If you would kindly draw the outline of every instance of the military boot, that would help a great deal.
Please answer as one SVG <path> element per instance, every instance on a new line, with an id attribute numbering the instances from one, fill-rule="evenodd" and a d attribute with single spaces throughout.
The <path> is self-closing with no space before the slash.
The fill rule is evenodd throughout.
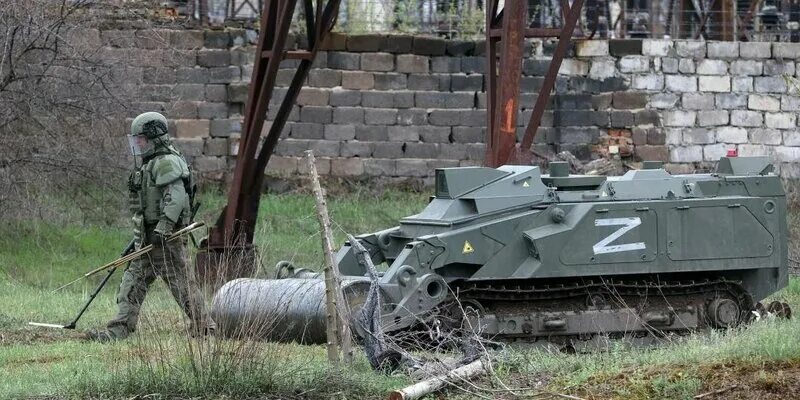
<path id="1" fill-rule="evenodd" d="M 112 342 L 118 339 L 107 330 L 90 329 L 85 332 L 85 339 L 89 341 L 93 341 L 101 343 L 107 343 Z"/>

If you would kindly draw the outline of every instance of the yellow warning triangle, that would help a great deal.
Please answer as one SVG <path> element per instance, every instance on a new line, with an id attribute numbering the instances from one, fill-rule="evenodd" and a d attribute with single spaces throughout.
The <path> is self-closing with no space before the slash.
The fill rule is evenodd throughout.
<path id="1" fill-rule="evenodd" d="M 529 185 L 527 180 L 525 181 L 524 181 L 522 186 L 524 187 L 528 187 L 531 185 Z"/>
<path id="2" fill-rule="evenodd" d="M 465 254 L 474 252 L 474 249 L 471 244 L 467 241 L 465 241 L 464 244 L 462 254 Z"/>

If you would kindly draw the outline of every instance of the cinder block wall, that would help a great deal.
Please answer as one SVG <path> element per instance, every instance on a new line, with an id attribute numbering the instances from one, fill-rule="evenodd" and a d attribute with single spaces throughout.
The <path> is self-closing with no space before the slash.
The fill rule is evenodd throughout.
<path id="1" fill-rule="evenodd" d="M 728 150 L 736 148 L 741 155 L 768 155 L 774 157 L 776 166 L 785 177 L 800 177 L 800 135 L 797 131 L 800 100 L 789 78 L 796 76 L 800 44 L 645 40 L 595 40 L 576 43 L 559 71 L 556 89 L 534 144 L 539 153 L 568 150 L 584 161 L 605 155 L 609 145 L 619 145 L 623 157 L 666 161 L 670 170 L 683 173 L 706 168 Z M 333 36 L 317 59 L 268 168 L 275 173 L 290 174 L 302 169 L 301 155 L 305 149 L 315 149 L 323 173 L 340 176 L 429 177 L 435 167 L 479 165 L 485 152 L 484 43 L 422 37 L 377 35 Z M 128 59 L 124 78 L 137 87 L 140 100 L 131 111 L 161 110 L 174 120 L 172 129 L 181 148 L 192 158 L 196 169 L 208 173 L 226 172 L 234 165 L 254 54 L 255 31 L 243 30 L 209 31 L 99 31 L 100 42 L 109 55 Z M 548 65 L 553 42 L 527 42 L 521 83 L 522 105 L 518 133 L 521 137 Z M 294 61 L 285 61 L 279 76 L 270 119 L 289 84 Z"/>

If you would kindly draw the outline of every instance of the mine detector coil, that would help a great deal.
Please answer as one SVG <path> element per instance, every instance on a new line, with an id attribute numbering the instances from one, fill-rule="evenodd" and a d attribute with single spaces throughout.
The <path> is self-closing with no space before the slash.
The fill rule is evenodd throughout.
<path id="1" fill-rule="evenodd" d="M 389 333 L 416 329 L 420 320 L 437 319 L 459 323 L 464 308 L 475 309 L 481 334 L 513 341 L 543 341 L 571 345 L 608 336 L 633 339 L 645 344 L 664 335 L 725 328 L 747 322 L 761 300 L 788 285 L 786 201 L 781 182 L 766 157 L 722 157 L 714 174 L 671 175 L 658 163 L 648 162 L 645 169 L 628 171 L 624 176 L 570 175 L 568 165 L 552 162 L 547 175 L 534 166 L 444 168 L 436 170 L 435 196 L 420 213 L 400 220 L 396 227 L 356 237 L 377 265 L 385 262 L 387 269 L 380 277 L 383 329 Z M 323 320 L 321 308 L 286 311 L 286 304 L 321 304 L 322 282 L 311 273 L 274 280 L 254 279 L 230 281 L 214 296 L 214 319 L 236 327 L 245 315 L 278 316 L 297 326 Z M 337 253 L 336 261 L 343 279 L 364 280 L 366 272 L 356 260 L 352 244 L 346 243 Z M 312 291 L 289 291 L 280 288 L 300 285 L 318 287 Z M 289 333 L 278 340 L 301 340 Z M 457 294 L 460 306 L 454 307 Z"/>

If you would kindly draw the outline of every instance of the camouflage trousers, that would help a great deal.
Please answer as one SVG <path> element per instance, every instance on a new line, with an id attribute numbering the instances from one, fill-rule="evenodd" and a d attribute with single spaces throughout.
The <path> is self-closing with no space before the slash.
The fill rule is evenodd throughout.
<path id="1" fill-rule="evenodd" d="M 150 285 L 160 276 L 169 288 L 173 297 L 191 321 L 193 333 L 202 333 L 216 328 L 215 324 L 207 312 L 202 294 L 194 277 L 193 271 L 189 271 L 187 264 L 185 251 L 186 240 L 179 240 L 155 246 L 150 253 L 132 262 L 124 272 L 117 297 L 118 311 L 116 315 L 107 325 L 107 330 L 110 337 L 114 339 L 121 339 L 125 338 L 135 331 L 138 322 L 140 310 Z M 148 231 L 148 240 L 153 233 Z"/>

